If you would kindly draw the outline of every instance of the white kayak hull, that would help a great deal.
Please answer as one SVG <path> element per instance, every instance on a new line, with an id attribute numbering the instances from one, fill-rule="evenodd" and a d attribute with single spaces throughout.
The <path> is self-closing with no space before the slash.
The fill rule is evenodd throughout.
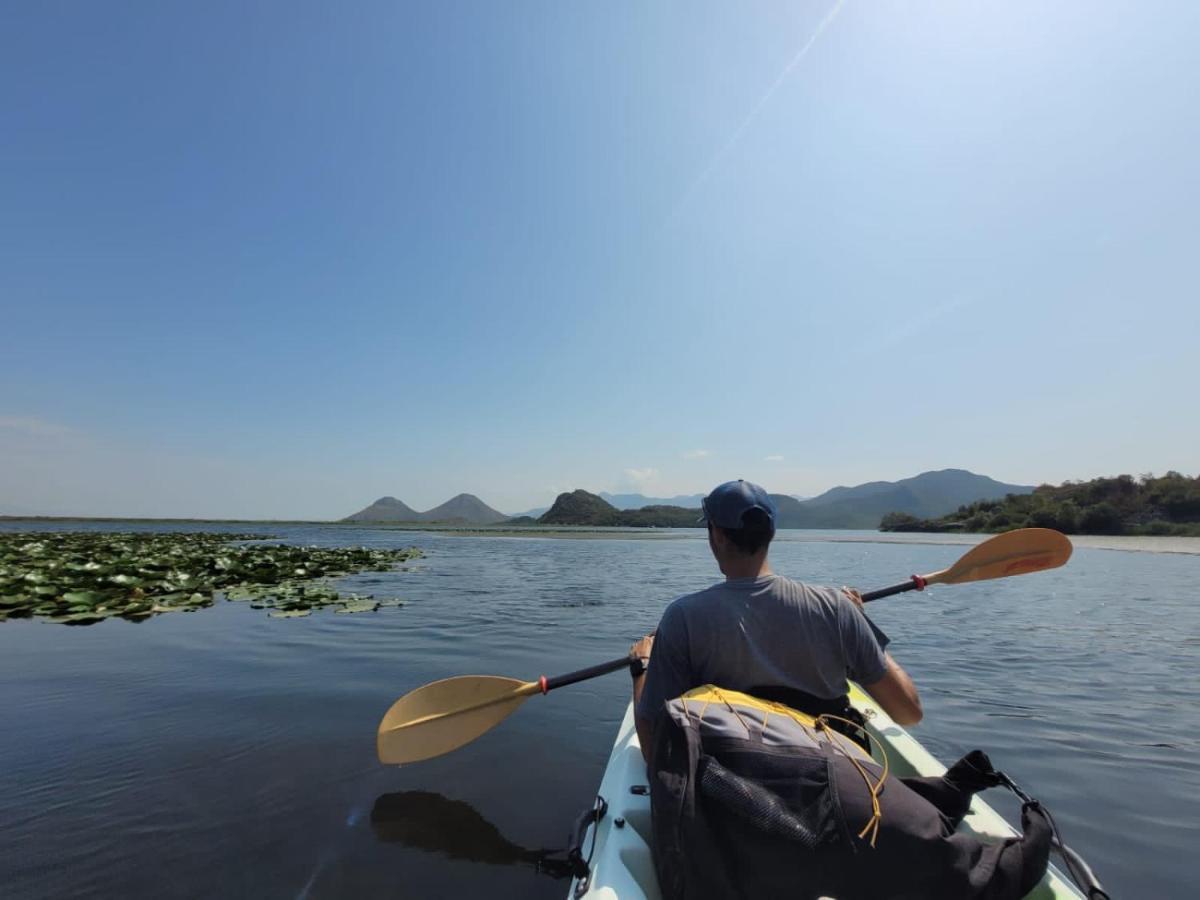
<path id="1" fill-rule="evenodd" d="M 574 900 L 661 900 L 651 854 L 651 817 L 649 792 L 634 793 L 633 788 L 648 785 L 646 769 L 635 729 L 632 704 L 627 708 L 598 791 L 608 804 L 607 812 L 596 828 L 589 878 L 585 883 L 573 879 L 567 897 Z M 863 692 L 855 688 L 850 696 L 854 705 L 868 717 L 868 729 L 886 751 L 892 773 L 898 776 L 917 775 L 938 776 L 947 770 L 903 728 L 895 723 Z M 1018 834 L 994 809 L 977 796 L 959 829 L 986 839 L 1002 839 Z M 1084 900 L 1084 896 L 1052 866 L 1045 877 L 1026 900 Z M 585 856 L 593 840 L 590 832 L 582 843 Z"/>

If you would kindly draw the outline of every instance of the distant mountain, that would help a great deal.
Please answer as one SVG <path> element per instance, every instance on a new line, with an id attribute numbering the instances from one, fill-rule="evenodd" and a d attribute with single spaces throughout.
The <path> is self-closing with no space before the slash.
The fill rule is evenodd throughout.
<path id="1" fill-rule="evenodd" d="M 875 481 L 851 487 L 839 486 L 811 499 L 802 500 L 790 495 L 772 494 L 779 511 L 779 528 L 876 529 L 886 514 L 899 513 L 923 519 L 939 518 L 975 501 L 998 500 L 1010 494 L 1022 495 L 1032 493 L 1033 486 L 1007 484 L 959 468 L 924 473 L 895 482 Z M 646 497 L 639 494 L 594 494 L 581 490 L 560 494 L 550 509 L 535 509 L 523 514 L 544 524 L 682 527 L 695 526 L 702 494 L 682 495 L 667 499 Z M 420 513 L 393 497 L 385 497 L 343 521 L 469 524 L 473 525 L 496 524 L 511 519 L 470 494 L 462 494 L 431 510 Z"/>
<path id="2" fill-rule="evenodd" d="M 697 493 L 680 493 L 673 497 L 648 497 L 638 493 L 610 493 L 602 491 L 598 494 L 618 509 L 641 509 L 645 506 L 683 506 L 687 509 L 700 509 L 700 502 L 709 494 Z M 786 494 L 786 496 L 799 500 L 810 499 L 807 497 L 800 497 L 796 494 Z M 534 510 L 525 515 L 534 515 Z M 538 514 L 547 511 L 543 508 Z"/>
<path id="3" fill-rule="evenodd" d="M 420 514 L 420 520 L 426 522 L 481 524 L 495 524 L 508 520 L 508 516 L 490 507 L 474 495 L 462 493 L 437 507 Z"/>
<path id="4" fill-rule="evenodd" d="M 508 520 L 508 516 L 490 507 L 471 494 L 460 494 L 441 505 L 425 512 L 419 512 L 393 497 L 383 497 L 364 509 L 347 517 L 341 521 L 366 522 L 430 523 L 483 525 L 500 523 Z"/>
<path id="5" fill-rule="evenodd" d="M 1029 494 L 1034 486 L 1007 484 L 960 468 L 927 472 L 895 482 L 871 482 L 852 487 L 839 486 L 807 501 L 800 501 L 781 495 L 772 495 L 779 507 L 779 527 L 790 528 L 877 529 L 883 516 L 889 513 L 902 513 L 920 518 L 932 518 L 948 514 L 963 505 L 977 501 L 999 499 L 1011 494 Z"/>
<path id="6" fill-rule="evenodd" d="M 549 507 L 538 507 L 523 512 L 511 514 L 513 519 L 522 518 L 527 518 L 536 519 L 548 512 Z"/>
<path id="7" fill-rule="evenodd" d="M 695 527 L 699 514 L 699 509 L 689 509 L 667 505 L 655 505 L 638 509 L 620 510 L 601 497 L 578 488 L 572 492 L 559 494 L 550 510 L 538 519 L 538 523 L 545 525 L 581 525 L 635 527 Z"/>
<path id="8" fill-rule="evenodd" d="M 650 506 L 670 506 L 690 508 L 699 508 L 705 494 L 678 495 L 670 498 L 652 498 L 636 493 L 628 494 L 613 494 L 601 491 L 599 496 L 618 510 L 628 510 L 639 509 Z"/>
<path id="9" fill-rule="evenodd" d="M 701 512 L 699 508 L 687 508 L 670 505 L 651 505 L 640 509 L 619 511 L 619 524 L 623 526 L 646 527 L 700 528 L 699 521 Z"/>
<path id="10" fill-rule="evenodd" d="M 419 522 L 420 514 L 401 501 L 391 496 L 384 496 L 359 512 L 346 517 L 341 521 L 380 522 Z"/>
<path id="11" fill-rule="evenodd" d="M 602 498 L 581 489 L 572 492 L 559 494 L 550 509 L 538 519 L 540 524 L 579 525 L 614 525 L 618 510 Z"/>

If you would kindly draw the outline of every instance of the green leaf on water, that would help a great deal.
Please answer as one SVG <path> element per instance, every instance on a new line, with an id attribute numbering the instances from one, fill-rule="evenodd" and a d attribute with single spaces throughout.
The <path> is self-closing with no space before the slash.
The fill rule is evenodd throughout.
<path id="1" fill-rule="evenodd" d="M 36 615 L 67 624 L 87 624 L 116 614 L 134 622 L 165 612 L 190 611 L 211 606 L 217 593 L 230 600 L 249 599 L 256 605 L 294 618 L 309 615 L 312 609 L 331 606 L 348 613 L 378 608 L 382 603 L 353 594 L 345 595 L 325 579 L 371 570 L 394 571 L 398 563 L 421 556 L 415 548 L 393 550 L 288 546 L 262 540 L 260 536 L 222 533 L 62 532 L 0 534 L 0 621 Z"/>
<path id="2" fill-rule="evenodd" d="M 85 606 L 89 607 L 97 605 L 106 599 L 106 595 L 102 593 L 94 591 L 73 591 L 62 594 L 62 600 L 72 606 Z"/>
<path id="3" fill-rule="evenodd" d="M 359 597 L 355 595 L 343 602 L 339 609 L 334 610 L 338 614 L 352 614 L 366 612 L 373 612 L 379 609 L 380 604 L 371 597 Z"/>

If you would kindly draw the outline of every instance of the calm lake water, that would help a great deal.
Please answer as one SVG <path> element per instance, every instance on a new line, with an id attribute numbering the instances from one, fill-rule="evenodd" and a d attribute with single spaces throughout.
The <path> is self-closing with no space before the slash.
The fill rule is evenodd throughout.
<path id="1" fill-rule="evenodd" d="M 291 543 L 422 547 L 429 555 L 410 571 L 345 578 L 349 589 L 410 601 L 374 614 L 277 620 L 240 602 L 133 624 L 117 620 L 79 629 L 20 620 L 0 624 L 0 890 L 7 897 L 563 897 L 568 885 L 535 870 L 529 851 L 561 847 L 572 819 L 594 796 L 629 690 L 629 679 L 620 673 L 534 698 L 495 731 L 452 755 L 403 768 L 383 768 L 375 759 L 374 734 L 379 718 L 397 696 L 432 679 L 473 672 L 528 678 L 567 671 L 620 655 L 675 596 L 718 580 L 702 535 L 659 540 L 472 537 L 351 527 L 271 526 L 250 529 Z M 943 761 L 978 747 L 1052 809 L 1069 842 L 1086 855 L 1115 897 L 1193 898 L 1196 848 L 1200 846 L 1200 540 L 1158 554 L 1152 541 L 1118 551 L 1081 545 L 1068 567 L 1048 573 L 885 599 L 870 609 L 922 691 L 927 715 L 916 735 Z M 962 547 L 866 533 L 784 532 L 771 551 L 776 571 L 804 580 L 873 588 L 947 566 Z M 1009 812 L 1015 807 L 995 790 L 988 797 Z"/>

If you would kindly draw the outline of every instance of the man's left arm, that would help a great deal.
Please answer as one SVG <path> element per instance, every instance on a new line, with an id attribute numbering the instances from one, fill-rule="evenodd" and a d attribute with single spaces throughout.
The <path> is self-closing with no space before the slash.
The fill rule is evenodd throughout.
<path id="1" fill-rule="evenodd" d="M 874 634 L 877 630 L 865 615 L 861 594 L 852 588 L 843 588 L 843 593 L 857 609 L 843 635 L 843 643 L 847 650 L 853 677 L 860 682 L 869 695 L 900 725 L 914 725 L 922 721 L 923 711 L 918 692 L 910 676 L 884 649 Z"/>

